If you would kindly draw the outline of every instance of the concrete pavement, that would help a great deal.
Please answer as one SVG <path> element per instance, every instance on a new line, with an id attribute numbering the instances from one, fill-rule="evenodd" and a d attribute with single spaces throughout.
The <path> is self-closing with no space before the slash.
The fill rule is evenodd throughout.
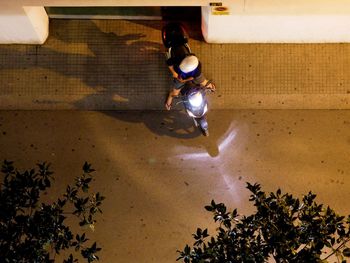
<path id="1" fill-rule="evenodd" d="M 171 86 L 171 79 L 165 63 L 160 35 L 162 21 L 90 20 L 50 20 L 50 36 L 44 45 L 0 45 L 0 109 L 76 109 L 99 110 L 129 110 L 162 109 L 166 94 Z M 207 44 L 202 39 L 198 22 L 188 22 L 191 50 L 198 55 L 203 64 L 203 71 L 207 77 L 215 80 L 218 90 L 210 98 L 211 108 L 217 109 L 349 109 L 350 89 L 350 44 Z"/>
<path id="2" fill-rule="evenodd" d="M 93 189 L 106 196 L 102 214 L 98 219 L 95 232 L 87 232 L 92 240 L 96 239 L 103 248 L 100 262 L 136 263 L 175 262 L 177 249 L 182 249 L 186 243 L 192 243 L 192 233 L 199 227 L 213 227 L 211 216 L 204 208 L 213 198 L 218 202 L 226 202 L 230 208 L 237 208 L 241 214 L 248 214 L 253 210 L 248 201 L 248 192 L 245 188 L 245 182 L 258 182 L 268 191 L 280 188 L 299 197 L 310 190 L 318 195 L 317 201 L 329 205 L 341 214 L 350 214 L 350 158 L 349 111 L 268 110 L 264 111 L 209 111 L 210 137 L 201 136 L 193 127 L 193 122 L 180 112 L 144 112 L 121 112 L 109 111 L 99 112 L 77 111 L 0 111 L 0 159 L 13 160 L 18 168 L 30 168 L 40 161 L 52 162 L 56 180 L 46 198 L 54 200 L 81 171 L 82 163 L 89 161 L 97 171 Z"/>

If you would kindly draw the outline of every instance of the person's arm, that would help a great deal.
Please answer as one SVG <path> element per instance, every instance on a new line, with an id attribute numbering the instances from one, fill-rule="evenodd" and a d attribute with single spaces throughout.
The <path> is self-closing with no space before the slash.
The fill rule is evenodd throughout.
<path id="1" fill-rule="evenodd" d="M 172 89 L 174 90 L 170 91 L 167 99 L 165 105 L 166 109 L 169 110 L 171 109 L 171 106 L 173 98 L 178 96 L 180 92 L 180 89 Z"/>
<path id="2" fill-rule="evenodd" d="M 174 66 L 174 60 L 171 56 L 170 52 L 167 52 L 166 54 L 167 60 L 166 62 L 169 69 L 174 79 L 175 77 L 177 80 L 178 76 L 178 73 L 175 71 Z"/>
<path id="3" fill-rule="evenodd" d="M 172 73 L 173 77 L 174 78 L 183 83 L 190 81 L 194 79 L 193 77 L 185 78 L 187 79 L 182 79 L 174 69 L 174 67 L 172 66 L 168 66 L 171 73 Z"/>
<path id="4" fill-rule="evenodd" d="M 178 77 L 178 73 L 174 70 L 174 66 L 173 65 L 169 65 L 168 67 L 173 77 L 177 79 Z"/>
<path id="5" fill-rule="evenodd" d="M 200 86 L 204 87 L 202 88 L 206 87 L 212 90 L 213 91 L 215 91 L 216 87 L 214 83 L 213 83 L 209 80 L 206 79 L 200 83 Z"/>

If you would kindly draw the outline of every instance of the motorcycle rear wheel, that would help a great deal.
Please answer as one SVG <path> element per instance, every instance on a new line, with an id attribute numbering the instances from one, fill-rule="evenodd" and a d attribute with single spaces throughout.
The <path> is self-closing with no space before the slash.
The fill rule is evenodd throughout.
<path id="1" fill-rule="evenodd" d="M 208 129 L 204 130 L 205 129 L 200 128 L 203 135 L 207 137 L 208 135 L 209 137 L 209 133 Z"/>

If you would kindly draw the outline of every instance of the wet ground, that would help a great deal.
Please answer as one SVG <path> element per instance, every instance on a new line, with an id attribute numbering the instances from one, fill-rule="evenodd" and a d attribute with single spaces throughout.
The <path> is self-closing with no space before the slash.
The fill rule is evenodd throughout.
<path id="1" fill-rule="evenodd" d="M 191 234 L 199 227 L 212 226 L 210 214 L 204 210 L 204 206 L 214 199 L 247 214 L 252 211 L 245 186 L 246 182 L 259 182 L 267 192 L 278 188 L 298 196 L 311 190 L 318 195 L 318 201 L 329 205 L 341 214 L 350 214 L 350 184 L 350 111 L 310 110 L 285 110 L 237 111 L 211 111 L 208 116 L 211 137 L 206 138 L 193 128 L 192 122 L 181 112 L 126 112 L 32 111 L 0 111 L 0 159 L 13 160 L 20 169 L 31 168 L 39 161 L 51 162 L 57 178 L 48 198 L 53 200 L 80 172 L 84 161 L 90 162 L 97 171 L 93 188 L 107 197 L 103 206 L 103 215 L 99 217 L 95 232 L 88 233 L 91 239 L 96 239 L 103 248 L 100 262 L 175 262 L 177 249 L 192 241 Z"/>

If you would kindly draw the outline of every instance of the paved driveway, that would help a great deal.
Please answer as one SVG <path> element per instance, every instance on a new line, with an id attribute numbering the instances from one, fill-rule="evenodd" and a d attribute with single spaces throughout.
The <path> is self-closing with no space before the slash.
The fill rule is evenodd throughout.
<path id="1" fill-rule="evenodd" d="M 311 190 L 317 194 L 319 202 L 323 202 L 344 214 L 350 214 L 350 132 L 350 111 L 213 111 L 209 113 L 210 137 L 206 139 L 193 129 L 192 124 L 181 112 L 128 112 L 30 111 L 1 111 L 0 116 L 0 159 L 12 159 L 19 168 L 31 168 L 39 161 L 51 162 L 56 175 L 54 187 L 46 197 L 53 200 L 80 171 L 84 160 L 91 162 L 97 171 L 93 189 L 100 191 L 107 197 L 95 231 L 88 234 L 93 239 L 98 240 L 102 247 L 101 262 L 129 263 L 134 262 L 174 262 L 177 256 L 176 251 L 191 241 L 191 235 L 198 226 L 213 228 L 211 216 L 202 208 L 213 199 L 219 202 L 226 202 L 231 208 L 237 207 L 242 214 L 252 212 L 244 182 L 260 182 L 265 190 L 275 190 L 279 187 L 298 196 Z"/>

